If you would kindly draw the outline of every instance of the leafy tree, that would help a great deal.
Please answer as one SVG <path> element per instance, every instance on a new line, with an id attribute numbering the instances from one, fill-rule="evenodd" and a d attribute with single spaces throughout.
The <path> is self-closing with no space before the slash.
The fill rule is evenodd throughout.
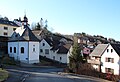
<path id="1" fill-rule="evenodd" d="M 79 65 L 82 61 L 81 49 L 79 44 L 78 43 L 74 43 L 72 53 L 70 57 L 70 63 L 69 67 L 74 70 L 76 70 L 76 72 L 77 72 Z"/>
<path id="2" fill-rule="evenodd" d="M 48 30 L 48 24 L 47 26 L 48 21 L 46 19 L 44 23 L 44 21 L 41 17 L 40 23 L 39 21 L 34 27 L 34 24 L 32 24 L 32 29 L 35 30 L 42 30 L 45 36 L 46 35 L 51 35 L 52 33 L 52 32 Z"/>

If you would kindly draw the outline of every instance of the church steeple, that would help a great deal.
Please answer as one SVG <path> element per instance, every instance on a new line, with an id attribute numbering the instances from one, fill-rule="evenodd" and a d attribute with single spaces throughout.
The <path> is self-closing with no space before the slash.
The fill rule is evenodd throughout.
<path id="1" fill-rule="evenodd" d="M 23 21 L 23 25 L 28 25 L 28 17 L 27 19 L 26 15 L 25 13 Z"/>

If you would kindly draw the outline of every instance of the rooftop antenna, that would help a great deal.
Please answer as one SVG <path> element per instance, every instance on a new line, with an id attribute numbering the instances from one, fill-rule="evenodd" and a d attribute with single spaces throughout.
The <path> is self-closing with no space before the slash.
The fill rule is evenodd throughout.
<path id="1" fill-rule="evenodd" d="M 24 15 L 26 18 L 26 10 L 24 10 Z"/>

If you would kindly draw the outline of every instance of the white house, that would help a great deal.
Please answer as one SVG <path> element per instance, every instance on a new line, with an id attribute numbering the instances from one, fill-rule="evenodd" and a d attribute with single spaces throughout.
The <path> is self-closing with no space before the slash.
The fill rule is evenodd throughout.
<path id="1" fill-rule="evenodd" d="M 91 63 L 94 68 L 98 71 L 101 71 L 101 65 L 100 67 L 101 63 L 101 60 L 100 62 L 101 58 L 101 57 L 104 51 L 108 45 L 109 44 L 101 44 L 97 45 L 93 51 L 89 56 L 90 56 L 90 59 L 88 59 L 88 63 Z"/>
<path id="2" fill-rule="evenodd" d="M 27 17 L 26 16 L 24 17 L 23 26 L 18 28 L 17 28 L 11 37 L 8 43 L 8 55 L 9 53 L 10 57 L 14 57 L 16 61 L 17 60 L 18 60 L 22 62 L 31 64 L 32 63 L 38 63 L 39 61 L 39 40 L 37 38 L 32 32 L 29 27 L 27 23 L 28 21 Z"/>
<path id="3" fill-rule="evenodd" d="M 105 49 L 101 57 L 101 65 L 102 63 L 101 68 L 101 72 L 106 73 L 110 72 L 116 75 L 120 75 L 120 44 L 108 44 L 107 48 Z"/>
<path id="4" fill-rule="evenodd" d="M 48 43 L 44 38 L 40 43 L 40 55 L 51 59 L 51 55 L 50 50 L 52 48 L 50 44 L 48 44 Z M 49 41 L 49 43 L 50 43 L 50 42 Z"/>
<path id="5" fill-rule="evenodd" d="M 59 39 L 55 40 L 57 38 L 50 37 L 46 37 L 48 38 L 44 38 L 40 43 L 40 55 L 48 58 L 53 60 L 58 61 L 62 63 L 67 63 L 65 64 L 69 63 L 69 58 L 71 51 L 71 46 L 73 46 L 69 43 L 66 43 L 66 40 L 62 38 L 63 39 L 57 40 Z M 61 42 L 64 41 L 65 41 L 65 43 Z"/>
<path id="6" fill-rule="evenodd" d="M 58 61 L 62 63 L 67 63 L 65 64 L 69 63 L 69 57 L 71 53 L 71 51 L 72 45 L 70 44 L 66 44 L 59 46 L 58 49 L 54 50 L 53 48 L 51 51 L 51 58 L 54 60 Z"/>
<path id="7" fill-rule="evenodd" d="M 120 75 L 120 44 L 101 44 L 97 45 L 97 46 L 90 55 L 91 57 L 91 59 L 87 61 L 89 62 L 87 63 L 91 63 L 95 69 L 98 69 L 96 70 L 100 71 L 104 73 L 108 73 L 108 72 L 116 75 Z"/>

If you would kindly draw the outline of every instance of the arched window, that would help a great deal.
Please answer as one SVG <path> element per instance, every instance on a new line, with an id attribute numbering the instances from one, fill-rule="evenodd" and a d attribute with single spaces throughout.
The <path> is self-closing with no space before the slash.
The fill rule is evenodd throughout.
<path id="1" fill-rule="evenodd" d="M 24 47 L 21 47 L 21 53 L 24 53 Z"/>
<path id="2" fill-rule="evenodd" d="M 43 43 L 43 46 L 45 46 L 45 43 Z"/>
<path id="3" fill-rule="evenodd" d="M 10 53 L 12 53 L 12 47 L 10 47 Z"/>
<path id="4" fill-rule="evenodd" d="M 62 59 L 62 57 L 60 57 L 60 62 Z"/>
<path id="5" fill-rule="evenodd" d="M 16 53 L 16 47 L 14 47 L 14 53 Z"/>

